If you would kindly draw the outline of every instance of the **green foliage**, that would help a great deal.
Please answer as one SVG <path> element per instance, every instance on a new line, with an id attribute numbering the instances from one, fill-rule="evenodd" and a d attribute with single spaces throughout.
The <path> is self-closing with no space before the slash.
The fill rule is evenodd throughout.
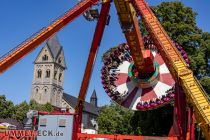
<path id="1" fill-rule="evenodd" d="M 52 112 L 53 110 L 53 106 L 49 103 L 42 105 L 39 104 L 34 101 L 30 101 L 29 105 L 26 101 L 23 102 L 15 106 L 15 111 L 12 117 L 14 119 L 20 122 L 22 122 L 26 116 L 26 113 L 30 110 L 28 109 L 33 110 L 41 111 Z"/>
<path id="2" fill-rule="evenodd" d="M 52 112 L 53 110 L 53 106 L 49 103 L 42 105 L 35 102 L 37 101 L 31 100 L 29 104 L 29 108 L 32 110 L 43 111 Z"/>
<path id="3" fill-rule="evenodd" d="M 136 111 L 132 117 L 131 120 L 131 126 L 133 127 L 132 130 L 134 130 L 134 134 L 136 135 L 139 133 L 137 132 L 142 132 L 142 135 L 147 136 L 167 136 L 172 125 L 173 119 L 173 106 L 170 104 L 169 104 L 165 106 L 154 110 L 146 111 Z"/>
<path id="4" fill-rule="evenodd" d="M 133 112 L 120 106 L 116 104 L 112 103 L 111 105 L 107 105 L 101 108 L 101 110 L 97 119 L 99 126 L 99 133 L 106 134 L 132 134 L 133 132 L 131 124 L 130 126 L 131 117 L 133 116 Z"/>
<path id="5" fill-rule="evenodd" d="M 206 62 L 204 58 L 204 53 L 198 49 L 196 49 L 195 52 L 198 52 L 192 55 L 189 55 L 190 63 L 191 67 L 191 71 L 192 69 L 196 75 L 206 75 L 207 70 L 206 66 Z"/>
<path id="6" fill-rule="evenodd" d="M 0 118 L 11 118 L 15 111 L 15 109 L 14 105 L 11 101 L 7 101 L 5 96 L 4 95 L 0 95 Z"/>
<path id="7" fill-rule="evenodd" d="M 6 100 L 6 97 L 4 95 L 0 95 L 0 118 L 11 118 L 16 120 L 20 122 L 24 121 L 22 120 L 26 117 L 26 113 L 30 110 L 28 109 L 42 111 L 52 112 L 53 111 L 53 107 L 50 103 L 44 104 L 46 105 L 41 105 L 37 103 L 34 101 L 30 101 L 29 105 L 26 101 L 25 101 L 19 104 L 14 106 L 13 102 L 11 101 Z"/>
<path id="8" fill-rule="evenodd" d="M 14 119 L 18 121 L 22 122 L 23 120 L 26 116 L 26 114 L 29 110 L 29 106 L 27 102 L 25 101 L 15 106 L 15 112 L 12 117 Z"/>
<path id="9" fill-rule="evenodd" d="M 124 108 L 116 104 L 112 103 L 111 105 L 107 105 L 103 107 L 102 108 L 97 119 L 99 126 L 99 133 L 108 134 L 116 134 L 133 135 L 158 136 L 166 136 L 169 132 L 170 129 L 172 125 L 173 113 L 173 107 L 171 104 L 164 106 L 164 107 L 149 111 L 138 111 L 134 112 L 130 110 Z"/>
<path id="10" fill-rule="evenodd" d="M 206 77 L 201 78 L 200 81 L 200 82 L 206 91 L 206 92 L 210 94 L 210 77 L 204 76 Z"/>

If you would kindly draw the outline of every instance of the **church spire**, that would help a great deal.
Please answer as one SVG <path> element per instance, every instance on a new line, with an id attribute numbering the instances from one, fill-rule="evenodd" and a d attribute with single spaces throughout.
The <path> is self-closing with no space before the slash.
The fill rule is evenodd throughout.
<path id="1" fill-rule="evenodd" d="M 90 99 L 90 103 L 94 105 L 96 108 L 97 106 L 97 97 L 95 89 L 94 90 L 92 94 Z"/>

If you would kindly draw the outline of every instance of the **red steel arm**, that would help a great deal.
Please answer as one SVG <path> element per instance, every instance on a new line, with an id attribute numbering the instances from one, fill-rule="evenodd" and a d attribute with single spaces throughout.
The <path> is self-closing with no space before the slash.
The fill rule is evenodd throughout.
<path id="1" fill-rule="evenodd" d="M 91 48 L 89 54 L 88 60 L 87 62 L 85 71 L 83 79 L 80 90 L 79 95 L 79 100 L 84 101 L 85 99 L 86 93 L 88 86 L 89 82 L 92 72 L 93 67 L 95 60 L 94 62 L 97 52 L 98 48 L 99 48 L 102 37 L 107 20 L 110 7 L 110 2 L 111 1 L 107 0 L 103 2 L 102 8 L 100 14 L 100 15 L 95 31 L 94 36 L 92 42 Z M 78 103 L 79 105 L 79 102 Z"/>
<path id="2" fill-rule="evenodd" d="M 100 0 L 84 0 L 79 3 L 74 7 L 68 11 L 63 15 L 53 22 L 47 27 L 42 29 L 38 32 L 29 38 L 6 54 L 1 57 L 0 58 L 0 73 L 2 73 L 18 61 L 22 58 L 29 53 L 39 45 L 46 40 L 51 36 L 60 30 L 77 17 L 94 4 Z"/>
<path id="3" fill-rule="evenodd" d="M 77 133 L 80 133 L 81 131 L 81 127 L 82 115 L 83 105 L 86 95 L 89 83 L 93 68 L 95 60 L 97 53 L 98 48 L 99 48 L 102 37 L 107 20 L 109 12 L 110 6 L 110 1 L 108 0 L 104 0 L 102 6 L 99 19 L 97 24 L 92 42 L 91 48 L 90 48 L 88 60 L 86 66 L 85 72 L 83 78 L 79 94 L 78 99 L 77 105 L 75 109 L 75 113 L 77 114 L 74 118 L 73 134 L 73 138 L 71 139 L 76 140 L 77 138 Z"/>

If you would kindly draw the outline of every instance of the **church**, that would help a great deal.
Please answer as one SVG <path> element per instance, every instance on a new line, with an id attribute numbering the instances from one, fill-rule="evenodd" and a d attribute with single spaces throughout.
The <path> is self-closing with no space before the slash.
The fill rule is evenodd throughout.
<path id="1" fill-rule="evenodd" d="M 77 102 L 77 97 L 75 97 L 69 94 L 65 93 L 63 88 L 64 76 L 64 72 L 67 68 L 66 65 L 63 48 L 59 42 L 57 36 L 54 36 L 47 40 L 46 45 L 42 48 L 34 62 L 34 69 L 32 85 L 31 97 L 30 99 L 35 101 L 40 104 L 44 104 L 49 103 L 56 107 L 61 108 L 69 108 L 70 112 L 74 113 Z M 84 130 L 85 129 L 94 129 L 92 123 L 91 125 L 91 120 L 96 120 L 97 117 L 99 112 L 99 108 L 97 104 L 97 98 L 96 91 L 94 90 L 90 98 L 90 102 L 85 102 L 84 105 L 82 122 Z"/>

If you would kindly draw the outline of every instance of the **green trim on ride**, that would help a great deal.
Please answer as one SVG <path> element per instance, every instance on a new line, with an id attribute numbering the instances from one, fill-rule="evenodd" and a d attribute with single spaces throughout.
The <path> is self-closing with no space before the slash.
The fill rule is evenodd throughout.
<path id="1" fill-rule="evenodd" d="M 132 62 L 129 67 L 128 70 L 128 76 L 135 82 L 140 83 L 138 82 L 143 83 L 147 83 L 152 81 L 158 76 L 159 72 L 159 66 L 158 62 L 154 62 L 155 67 L 155 71 L 153 75 L 151 77 L 143 79 L 136 78 L 133 76 L 132 69 L 134 65 L 134 63 Z"/>

